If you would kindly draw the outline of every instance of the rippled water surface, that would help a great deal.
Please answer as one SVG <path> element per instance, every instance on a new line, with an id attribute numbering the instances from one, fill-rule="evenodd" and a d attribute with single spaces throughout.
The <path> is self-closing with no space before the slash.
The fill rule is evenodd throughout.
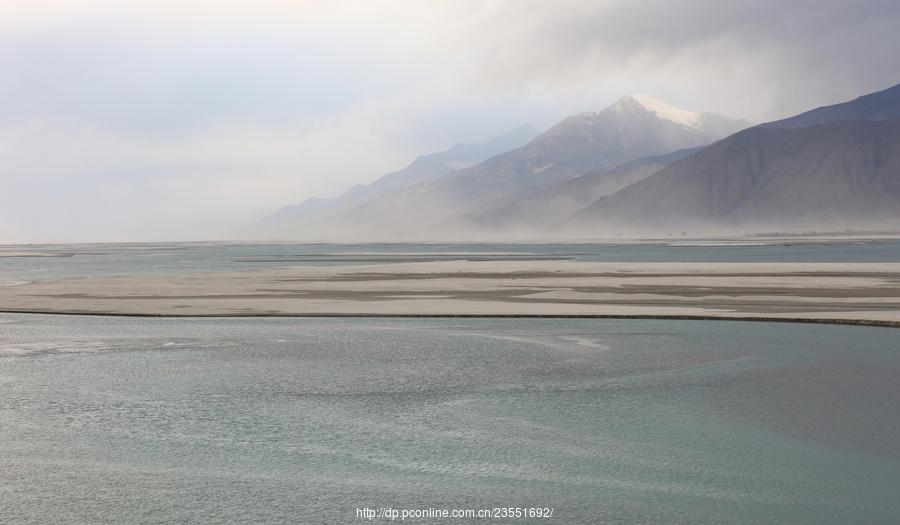
<path id="1" fill-rule="evenodd" d="M 152 319 L 0 315 L 0 523 L 356 523 L 356 507 L 434 508 L 553 507 L 552 523 L 900 523 L 900 338 L 897 329 L 757 323 L 618 320 Z"/>

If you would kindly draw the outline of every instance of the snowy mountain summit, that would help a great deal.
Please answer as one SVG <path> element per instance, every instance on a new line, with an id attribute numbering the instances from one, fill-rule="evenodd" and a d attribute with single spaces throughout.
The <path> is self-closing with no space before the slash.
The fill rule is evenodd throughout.
<path id="1" fill-rule="evenodd" d="M 701 114 L 689 111 L 675 107 L 645 94 L 632 94 L 621 97 L 614 107 L 632 106 L 637 105 L 647 111 L 654 113 L 658 118 L 676 123 L 694 129 L 702 129 L 703 125 L 703 119 Z"/>

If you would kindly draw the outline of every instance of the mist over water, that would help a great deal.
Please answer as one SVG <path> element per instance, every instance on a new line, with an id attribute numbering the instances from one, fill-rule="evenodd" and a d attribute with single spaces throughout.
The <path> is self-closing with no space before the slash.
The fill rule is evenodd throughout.
<path id="1" fill-rule="evenodd" d="M 316 523 L 355 522 L 357 506 L 472 508 L 504 506 L 553 506 L 555 523 L 891 523 L 900 515 L 896 489 L 900 484 L 900 356 L 895 329 L 757 323 L 627 320 L 149 319 L 1 315 L 0 320 L 0 521 L 13 523 L 234 522 Z"/>

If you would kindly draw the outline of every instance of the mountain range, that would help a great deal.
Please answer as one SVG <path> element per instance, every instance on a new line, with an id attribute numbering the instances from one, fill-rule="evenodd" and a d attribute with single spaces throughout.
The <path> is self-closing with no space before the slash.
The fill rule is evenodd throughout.
<path id="1" fill-rule="evenodd" d="M 299 207 L 286 208 L 277 215 L 292 214 L 294 225 L 309 221 L 299 211 L 313 215 L 331 236 L 365 239 L 402 239 L 554 237 L 567 236 L 586 238 L 618 235 L 653 236 L 690 231 L 697 234 L 759 231 L 777 229 L 794 231 L 893 225 L 900 216 L 900 85 L 850 101 L 815 109 L 785 119 L 753 126 L 749 122 L 679 109 L 644 95 L 626 95 L 602 111 L 571 116 L 529 141 L 524 127 L 514 134 L 522 144 L 489 156 L 490 147 L 478 150 L 486 157 L 461 167 L 447 160 L 464 158 L 453 149 L 418 159 L 405 169 L 348 192 L 337 202 L 308 201 Z"/>
<path id="2" fill-rule="evenodd" d="M 744 127 L 749 123 L 706 113 L 694 113 L 675 108 L 645 95 L 630 95 L 621 98 L 603 111 L 584 113 L 566 118 L 525 145 L 471 166 L 434 179 L 421 181 L 370 199 L 333 217 L 329 225 L 334 234 L 375 237 L 411 235 L 426 238 L 433 233 L 457 227 L 454 220 L 466 215 L 482 214 L 507 205 L 557 183 L 605 168 L 615 166 L 649 156 L 667 154 L 680 149 L 703 145 Z"/>

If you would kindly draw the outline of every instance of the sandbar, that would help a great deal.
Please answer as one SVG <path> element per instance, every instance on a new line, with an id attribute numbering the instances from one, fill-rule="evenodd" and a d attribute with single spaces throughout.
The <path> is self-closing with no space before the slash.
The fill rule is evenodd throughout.
<path id="1" fill-rule="evenodd" d="M 0 287 L 0 312 L 156 316 L 495 316 L 576 317 L 636 317 L 802 321 L 900 326 L 900 263 L 610 263 L 565 261 L 436 261 L 344 266 L 304 266 L 259 270 L 160 276 L 107 276 L 38 281 Z"/>

